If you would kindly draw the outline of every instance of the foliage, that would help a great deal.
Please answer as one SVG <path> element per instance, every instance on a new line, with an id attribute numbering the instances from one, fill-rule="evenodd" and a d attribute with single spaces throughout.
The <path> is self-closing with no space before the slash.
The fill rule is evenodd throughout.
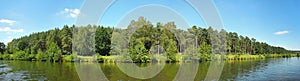
<path id="1" fill-rule="evenodd" d="M 299 57 L 299 54 L 265 54 L 263 55 L 267 58 L 284 58 L 295 57 Z"/>
<path id="2" fill-rule="evenodd" d="M 167 54 L 167 61 L 172 62 L 176 61 L 177 59 L 176 58 L 177 50 L 175 41 L 171 40 L 169 40 L 169 42 L 168 46 L 166 50 Z"/>
<path id="3" fill-rule="evenodd" d="M 130 53 L 129 51 L 130 55 L 131 59 L 132 57 L 133 62 L 138 63 L 149 62 L 150 60 L 150 58 L 148 56 L 148 52 L 144 46 L 143 42 L 141 41 L 137 41 L 137 43 L 133 46 L 130 48 Z"/>
<path id="4" fill-rule="evenodd" d="M 72 52 L 72 31 L 66 24 L 60 32 L 61 32 L 61 46 L 62 54 L 65 55 L 70 55 Z M 74 28 L 74 25 L 73 26 Z"/>
<path id="5" fill-rule="evenodd" d="M 300 56 L 299 54 L 293 55 L 289 54 L 296 53 L 300 53 L 297 51 L 289 51 L 282 47 L 272 46 L 264 42 L 260 42 L 253 38 L 248 37 L 240 35 L 235 32 L 228 32 L 223 29 L 219 30 L 214 29 L 211 27 L 206 28 L 194 26 L 186 30 L 177 29 L 174 22 L 168 22 L 164 24 L 159 22 L 157 22 L 155 26 L 149 21 L 148 21 L 143 17 L 141 17 L 137 20 L 132 20 L 128 27 L 124 29 L 118 28 L 113 28 L 94 25 L 80 26 L 78 27 L 74 25 L 70 26 L 64 25 L 62 29 L 56 28 L 51 30 L 34 33 L 27 36 L 23 36 L 19 38 L 14 39 L 5 46 L 4 43 L 0 43 L 0 51 L 2 59 L 28 60 L 49 61 L 69 61 L 75 59 L 70 55 L 74 54 L 73 51 L 74 51 L 80 55 L 86 56 L 90 56 L 95 54 L 100 55 L 98 61 L 106 60 L 101 56 L 109 56 L 112 54 L 128 53 L 126 52 L 128 51 L 134 62 L 150 62 L 149 51 L 153 46 L 158 45 L 162 47 L 166 51 L 167 59 L 172 62 L 179 60 L 178 54 L 187 53 L 193 48 L 189 48 L 190 46 L 185 44 L 196 43 L 194 46 L 200 46 L 193 50 L 197 50 L 196 56 L 197 56 L 199 60 L 211 60 L 211 54 L 228 54 L 231 59 L 233 54 L 235 59 L 241 57 L 253 57 L 250 55 L 255 55 L 266 54 L 263 56 L 270 57 L 283 57 Z M 121 46 L 115 45 L 111 42 L 117 40 L 111 40 L 113 33 L 117 38 L 120 43 L 130 43 L 127 45 Z M 122 51 L 118 53 L 112 52 L 112 49 L 121 48 L 126 48 L 128 47 L 130 48 L 125 50 L 121 49 L 116 49 Z M 184 37 L 189 37 L 196 38 L 196 40 L 185 39 Z M 119 37 L 117 37 L 121 35 L 130 40 L 127 40 Z"/>
<path id="6" fill-rule="evenodd" d="M 86 56 L 91 56 L 95 54 L 95 48 L 94 50 L 95 41 L 95 37 L 96 25 L 89 25 L 85 26 L 82 26 L 73 28 L 73 37 L 72 44 L 73 52 L 75 52 L 79 55 Z"/>
<path id="7" fill-rule="evenodd" d="M 35 60 L 42 61 L 46 61 L 48 57 L 40 48 L 38 51 L 38 52 L 35 57 L 37 59 Z"/>
<path id="8" fill-rule="evenodd" d="M 0 60 L 10 60 L 10 56 L 6 51 L 4 54 L 0 54 Z"/>
<path id="9" fill-rule="evenodd" d="M 2 42 L 0 42 L 0 54 L 4 54 L 6 47 L 4 43 Z"/>
<path id="10" fill-rule="evenodd" d="M 51 42 L 49 47 L 47 51 L 46 52 L 47 56 L 48 54 L 48 61 L 53 61 L 53 62 L 57 61 L 61 61 L 62 58 L 61 51 L 57 45 L 53 42 Z"/>
<path id="11" fill-rule="evenodd" d="M 95 38 L 95 49 L 96 53 L 100 53 L 99 54 L 104 56 L 108 56 L 110 55 L 111 45 L 112 29 L 108 27 L 109 28 L 106 28 L 102 26 L 101 27 L 97 27 Z"/>
<path id="12" fill-rule="evenodd" d="M 226 60 L 248 60 L 259 59 L 263 59 L 266 57 L 263 55 L 251 55 L 247 54 L 239 55 L 232 55 L 230 54 L 226 56 Z"/>
<path id="13" fill-rule="evenodd" d="M 68 55 L 64 56 L 62 60 L 65 62 L 73 62 L 74 60 L 74 55 L 72 54 L 70 55 Z"/>

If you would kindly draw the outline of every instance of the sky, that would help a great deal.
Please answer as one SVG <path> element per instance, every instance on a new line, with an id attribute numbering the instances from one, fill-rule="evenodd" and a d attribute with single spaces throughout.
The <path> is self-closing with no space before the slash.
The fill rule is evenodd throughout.
<path id="1" fill-rule="evenodd" d="M 230 32 L 236 32 L 241 35 L 246 36 L 257 39 L 258 41 L 267 43 L 274 46 L 280 46 L 290 50 L 300 50 L 300 37 L 297 35 L 300 35 L 300 1 L 298 0 L 213 0 L 214 4 L 218 11 L 219 15 L 220 15 L 224 25 L 224 29 Z M 75 24 L 77 18 L 80 13 L 80 10 L 85 1 L 83 0 L 5 0 L 0 2 L 0 42 L 9 43 L 12 39 L 21 37 L 36 32 L 46 31 L 51 29 L 64 27 L 62 25 L 70 25 Z M 185 19 L 189 26 L 196 25 L 202 27 L 207 27 L 203 21 L 201 16 L 195 11 L 193 7 L 189 5 L 186 1 L 182 0 L 118 0 L 111 5 L 103 15 L 98 24 L 106 26 L 116 27 L 119 22 L 129 13 L 134 11 L 134 9 L 140 8 L 146 5 L 160 5 L 165 7 L 174 11 Z M 154 12 L 160 13 L 160 11 L 156 11 Z M 149 18 L 150 22 L 153 19 Z"/>

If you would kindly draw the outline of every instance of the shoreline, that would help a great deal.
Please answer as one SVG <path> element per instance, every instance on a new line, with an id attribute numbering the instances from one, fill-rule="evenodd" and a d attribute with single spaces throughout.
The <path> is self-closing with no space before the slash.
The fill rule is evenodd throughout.
<path id="1" fill-rule="evenodd" d="M 214 60 L 234 61 L 236 60 L 239 61 L 243 61 L 256 60 L 270 58 L 285 58 L 296 57 L 300 57 L 300 54 L 261 54 L 257 55 L 243 54 L 231 54 L 223 55 L 219 54 L 215 54 L 213 55 L 209 55 L 205 57 L 197 56 L 192 57 L 188 57 L 184 55 L 176 55 L 176 60 L 174 61 L 168 61 L 162 58 L 164 57 L 155 55 L 151 60 L 150 60 L 146 62 L 136 62 L 139 63 L 159 63 L 163 62 L 170 63 L 179 63 L 198 62 L 202 62 Z M 125 60 L 121 61 L 120 58 L 123 58 L 116 55 L 106 56 L 95 55 L 93 56 L 82 56 L 66 55 L 61 57 L 61 61 L 52 61 L 42 60 L 30 59 L 32 60 L 22 59 L 5 58 L 3 58 L 8 56 L 3 54 L 1 55 L 0 56 L 0 60 L 7 60 L 26 61 L 31 61 L 54 62 L 88 62 L 107 63 L 115 63 L 119 62 L 126 63 L 132 63 L 131 61 L 127 60 Z M 10 55 L 9 55 L 10 57 L 12 56 Z"/>

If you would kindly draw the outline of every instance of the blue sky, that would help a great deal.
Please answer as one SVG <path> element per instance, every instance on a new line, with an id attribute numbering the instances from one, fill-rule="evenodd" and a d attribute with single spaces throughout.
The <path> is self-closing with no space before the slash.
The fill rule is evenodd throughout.
<path id="1" fill-rule="evenodd" d="M 227 31 L 236 32 L 242 35 L 251 37 L 255 38 L 259 41 L 266 42 L 269 44 L 276 46 L 281 46 L 287 49 L 296 49 L 300 50 L 300 37 L 297 35 L 300 35 L 300 5 L 300 0 L 214 0 L 214 2 L 222 19 L 224 26 Z M 84 1 L 82 0 L 6 0 L 0 2 L 0 42 L 4 42 L 6 43 L 10 41 L 14 38 L 16 38 L 36 32 L 44 31 L 58 27 L 61 27 L 66 24 L 71 25 L 75 23 L 77 15 L 80 13 L 80 9 Z M 186 19 L 189 25 L 197 25 L 202 27 L 206 27 L 201 18 L 196 12 L 189 4 L 182 0 L 140 0 L 134 1 L 118 0 L 107 10 L 99 24 L 106 26 L 116 26 L 120 19 L 121 18 L 130 11 L 136 8 L 144 5 L 155 4 L 162 5 L 171 9 L 177 12 Z"/>

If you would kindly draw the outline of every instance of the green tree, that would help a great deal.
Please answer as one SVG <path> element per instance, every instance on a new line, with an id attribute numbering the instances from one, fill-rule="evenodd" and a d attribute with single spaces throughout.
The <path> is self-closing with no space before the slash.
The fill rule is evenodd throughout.
<path id="1" fill-rule="evenodd" d="M 175 41 L 170 39 L 169 42 L 169 43 L 166 50 L 167 57 L 168 61 L 173 62 L 177 60 L 176 57 L 177 52 L 176 43 Z"/>
<path id="2" fill-rule="evenodd" d="M 61 61 L 62 56 L 61 55 L 61 51 L 57 44 L 53 42 L 51 42 L 49 47 L 47 51 L 46 52 L 47 56 L 48 54 L 48 61 L 54 61 L 52 62 Z"/>
<path id="3" fill-rule="evenodd" d="M 4 43 L 2 42 L 0 42 L 0 53 L 3 54 L 4 54 L 4 53 L 6 49 L 6 47 Z"/>
<path id="4" fill-rule="evenodd" d="M 211 46 L 209 45 L 204 42 L 202 42 L 199 47 L 199 53 L 202 54 L 211 54 L 212 52 Z"/>
<path id="5" fill-rule="evenodd" d="M 72 33 L 71 28 L 69 28 L 66 24 L 61 31 L 61 41 L 62 47 L 61 45 L 62 54 L 65 55 L 70 55 L 72 52 Z"/>
<path id="6" fill-rule="evenodd" d="M 142 63 L 151 61 L 150 60 L 150 58 L 148 56 L 148 52 L 145 47 L 143 42 L 139 39 L 137 39 L 137 41 L 135 45 L 133 47 L 132 45 L 129 52 L 130 54 L 131 59 L 132 57 L 133 62 Z"/>
<path id="7" fill-rule="evenodd" d="M 28 46 L 29 45 L 27 41 L 29 41 L 25 39 L 21 39 L 18 43 L 17 45 L 18 49 L 23 50 L 25 50 Z"/>
<path id="8" fill-rule="evenodd" d="M 85 26 L 77 27 L 73 28 L 73 37 L 72 44 L 74 45 L 72 45 L 74 52 L 75 52 L 79 55 L 88 56 L 94 55 L 95 53 L 95 35 L 96 29 L 95 25 L 93 28 L 91 25 L 89 25 Z"/>
<path id="9" fill-rule="evenodd" d="M 251 39 L 251 54 L 256 54 L 257 50 L 256 41 L 256 39 L 252 38 Z"/>
<path id="10" fill-rule="evenodd" d="M 96 50 L 95 48 L 96 53 L 100 53 L 99 54 L 104 56 L 108 56 L 110 55 L 111 45 L 112 29 L 108 27 L 109 28 L 104 28 L 102 25 L 101 27 L 97 27 L 95 38 L 95 46 Z"/>
<path id="11" fill-rule="evenodd" d="M 228 32 L 230 33 L 227 33 L 227 51 L 230 55 L 232 53 L 234 49 L 233 46 L 233 42 L 232 38 L 233 40 L 233 36 L 232 32 Z"/>
<path id="12" fill-rule="evenodd" d="M 198 49 L 199 53 L 199 56 L 200 60 L 205 61 L 210 60 L 211 59 L 210 55 L 212 54 L 212 49 L 210 45 L 206 44 L 206 42 L 202 42 L 199 47 Z"/>
<path id="13" fill-rule="evenodd" d="M 239 41 L 240 41 L 237 33 L 235 32 L 233 32 L 233 33 L 232 37 L 233 35 L 232 40 L 232 44 L 233 50 L 235 54 L 239 52 L 240 52 L 240 45 Z"/>
<path id="14" fill-rule="evenodd" d="M 41 49 L 39 49 L 35 57 L 37 59 L 35 60 L 42 61 L 46 61 L 48 57 Z"/>
<path id="15" fill-rule="evenodd" d="M 45 60 L 56 61 L 61 61 L 62 55 L 68 55 L 72 54 L 72 51 L 76 51 L 77 54 L 82 55 L 91 55 L 95 54 L 95 52 L 101 55 L 120 54 L 129 51 L 135 62 L 146 62 L 149 60 L 148 56 L 148 52 L 150 48 L 156 45 L 162 46 L 167 53 L 169 61 L 175 61 L 177 52 L 179 53 L 186 52 L 187 48 L 192 47 L 199 46 L 199 49 L 192 49 L 199 51 L 202 57 L 209 58 L 209 54 L 215 53 L 217 54 L 221 54 L 226 51 L 233 54 L 269 54 L 274 53 L 281 54 L 292 53 L 292 51 L 287 50 L 281 47 L 272 46 L 264 42 L 260 42 L 253 38 L 250 38 L 246 36 L 239 35 L 235 32 L 228 32 L 224 30 L 217 30 L 210 27 L 206 28 L 194 26 L 186 30 L 176 29 L 176 26 L 174 22 L 170 22 L 163 24 L 159 22 L 154 27 L 151 22 L 142 17 L 137 20 L 132 20 L 127 29 L 105 27 L 101 26 L 91 25 L 77 27 L 74 25 L 70 26 L 64 25 L 62 29 L 54 28 L 56 29 L 41 32 L 33 33 L 27 36 L 23 36 L 19 38 L 14 39 L 5 46 L 3 43 L 0 43 L 0 54 L 7 53 L 4 57 L 8 57 L 12 56 L 12 59 L 29 60 L 35 59 L 45 61 Z M 114 30 L 114 36 L 116 40 L 111 40 L 112 36 L 112 30 Z M 117 53 L 112 51 L 112 49 L 122 51 Z M 129 43 L 130 44 L 116 45 L 122 43 Z M 224 35 L 228 36 L 225 39 Z M 129 48 L 130 49 L 124 49 L 122 48 Z M 196 44 L 194 44 L 196 40 Z M 226 49 L 224 49 L 226 45 Z"/>

